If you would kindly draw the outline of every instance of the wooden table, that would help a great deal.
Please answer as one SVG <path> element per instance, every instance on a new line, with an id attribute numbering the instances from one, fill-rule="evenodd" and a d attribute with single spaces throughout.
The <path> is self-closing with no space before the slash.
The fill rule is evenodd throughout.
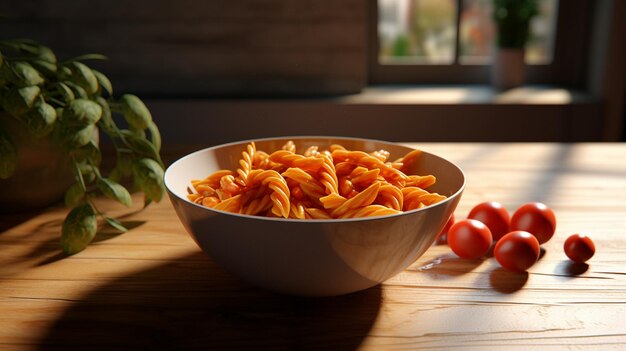
<path id="1" fill-rule="evenodd" d="M 558 222 L 556 237 L 544 245 L 545 253 L 526 275 L 504 272 L 494 259 L 460 260 L 445 246 L 435 246 L 405 271 L 381 285 L 359 293 L 331 298 L 309 299 L 277 295 L 245 285 L 219 268 L 188 237 L 167 200 L 140 212 L 140 197 L 135 197 L 137 205 L 131 211 L 103 200 L 102 206 L 133 229 L 121 235 L 105 226 L 87 249 L 71 257 L 63 257 L 58 246 L 60 225 L 67 210 L 59 206 L 17 217 L 2 216 L 0 236 L 0 348 L 14 350 L 39 349 L 192 348 L 221 349 L 244 348 L 267 349 L 399 349 L 528 350 L 578 349 L 591 350 L 626 349 L 626 144 L 434 144 L 412 144 L 457 162 L 468 174 L 467 188 L 455 216 L 462 219 L 476 203 L 488 200 L 500 201 L 511 211 L 524 202 L 543 201 L 556 211 Z M 586 266 L 569 263 L 561 248 L 566 237 L 575 232 L 587 233 L 596 241 L 597 253 Z"/>

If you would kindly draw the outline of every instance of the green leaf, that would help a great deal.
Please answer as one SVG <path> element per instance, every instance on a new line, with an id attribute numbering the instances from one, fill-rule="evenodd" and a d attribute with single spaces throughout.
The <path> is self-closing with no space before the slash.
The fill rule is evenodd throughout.
<path id="1" fill-rule="evenodd" d="M 59 81 L 56 85 L 57 90 L 61 93 L 63 101 L 68 104 L 75 100 L 75 96 L 71 88 L 65 84 Z"/>
<path id="2" fill-rule="evenodd" d="M 109 176 L 109 178 L 116 180 L 122 179 L 123 177 L 127 177 L 133 174 L 133 160 L 130 155 L 124 152 L 118 153 L 117 162 L 115 163 L 115 167 Z"/>
<path id="3" fill-rule="evenodd" d="M 116 219 L 107 216 L 103 216 L 103 217 L 107 222 L 109 225 L 121 232 L 127 232 L 128 230 L 127 228 L 123 226 L 121 222 Z"/>
<path id="4" fill-rule="evenodd" d="M 60 72 L 60 76 L 65 77 L 70 77 L 72 74 L 72 72 L 70 68 L 65 66 L 60 66 L 59 68 Z"/>
<path id="5" fill-rule="evenodd" d="M 123 204 L 129 208 L 132 204 L 132 200 L 129 192 L 123 186 L 118 183 L 106 178 L 100 178 L 97 182 L 97 186 L 106 196 L 119 202 Z"/>
<path id="6" fill-rule="evenodd" d="M 64 109 L 64 113 L 61 117 L 61 121 L 64 125 L 73 126 L 83 126 L 95 124 L 102 116 L 102 109 L 99 104 L 90 100 L 82 99 L 75 99 Z"/>
<path id="7" fill-rule="evenodd" d="M 74 170 L 75 174 L 75 179 L 81 186 L 84 192 L 88 192 L 87 185 L 92 184 L 98 177 L 100 173 L 98 168 L 86 162 L 78 162 L 74 161 L 73 163 L 75 168 Z"/>
<path id="8" fill-rule="evenodd" d="M 77 61 L 92 60 L 105 60 L 109 59 L 105 56 L 101 54 L 91 53 L 93 54 L 86 54 L 75 57 L 65 62 Z"/>
<path id="9" fill-rule="evenodd" d="M 35 60 L 30 61 L 31 65 L 40 72 L 49 77 L 54 77 L 57 70 L 57 65 L 54 63 L 39 59 L 35 59 Z"/>
<path id="10" fill-rule="evenodd" d="M 16 168 L 17 168 L 18 160 L 17 152 L 13 143 L 9 136 L 4 131 L 0 130 L 0 179 L 7 179 L 12 176 Z"/>
<path id="11" fill-rule="evenodd" d="M 35 41 L 27 39 L 19 39 L 13 41 L 13 47 L 19 51 L 28 55 L 34 56 L 34 59 L 44 61 L 49 63 L 56 64 L 57 60 L 55 54 L 50 48 L 46 47 Z"/>
<path id="12" fill-rule="evenodd" d="M 29 62 L 34 66 L 34 67 L 45 75 L 51 77 L 56 77 L 55 73 L 57 72 L 57 61 L 56 57 L 54 53 L 50 48 L 37 44 L 34 47 L 34 55 L 37 57 Z"/>
<path id="13" fill-rule="evenodd" d="M 74 207 L 81 203 L 84 198 L 85 194 L 84 190 L 80 183 L 74 183 L 66 192 L 64 198 L 65 205 L 68 207 Z"/>
<path id="14" fill-rule="evenodd" d="M 163 170 L 157 162 L 151 159 L 143 158 L 133 164 L 133 172 L 135 180 L 148 199 L 158 202 L 160 201 L 164 193 Z"/>
<path id="15" fill-rule="evenodd" d="M 92 69 L 92 71 L 96 78 L 100 86 L 106 90 L 109 95 L 113 95 L 113 90 L 111 82 L 106 75 L 94 69 Z"/>
<path id="16" fill-rule="evenodd" d="M 40 93 L 40 88 L 37 86 L 30 86 L 12 90 L 10 90 L 3 98 L 3 104 L 4 110 L 15 117 L 18 117 L 27 112 L 33 107 Z"/>
<path id="17" fill-rule="evenodd" d="M 128 124 L 134 128 L 137 129 L 143 130 L 147 128 L 149 123 L 152 119 L 151 113 L 145 105 L 137 96 L 129 94 L 124 94 L 120 99 L 121 104 L 124 117 Z"/>
<path id="18" fill-rule="evenodd" d="M 57 119 L 58 118 L 63 115 L 64 112 L 64 108 L 60 107 L 57 107 L 55 110 L 57 115 Z M 55 127 L 56 129 L 56 124 Z"/>
<path id="19" fill-rule="evenodd" d="M 98 166 L 100 163 L 102 158 L 100 149 L 97 143 L 92 139 L 88 143 L 74 151 L 74 159 L 79 162 L 87 162 L 92 165 Z"/>
<path id="20" fill-rule="evenodd" d="M 124 137 L 124 139 L 132 150 L 139 155 L 147 157 L 157 161 L 161 166 L 163 165 L 160 157 L 159 153 L 154 145 L 144 137 L 140 137 L 133 132 L 128 130 L 122 130 L 121 133 Z"/>
<path id="21" fill-rule="evenodd" d="M 108 135 L 113 136 L 117 134 L 117 127 L 112 117 L 111 111 L 108 103 L 105 99 L 101 97 L 97 97 L 95 101 L 99 104 L 102 110 L 101 120 L 98 122 L 98 126 Z"/>
<path id="22" fill-rule="evenodd" d="M 117 167 L 114 167 L 111 171 L 108 176 L 108 178 L 114 181 L 118 182 L 122 179 L 121 172 Z"/>
<path id="23" fill-rule="evenodd" d="M 83 177 L 86 183 L 91 184 L 97 179 L 96 172 L 96 168 L 92 167 L 91 168 L 91 172 L 84 172 Z M 84 169 L 87 170 L 87 168 Z"/>
<path id="24" fill-rule="evenodd" d="M 72 62 L 68 65 L 72 72 L 72 76 L 75 82 L 79 84 L 87 93 L 91 94 L 95 94 L 98 90 L 98 81 L 92 70 L 84 64 L 80 62 Z"/>
<path id="25" fill-rule="evenodd" d="M 85 145 L 90 142 L 93 138 L 95 131 L 95 125 L 89 125 L 82 128 L 80 127 L 64 126 L 59 123 L 55 123 L 55 130 L 54 128 L 55 138 L 58 140 L 67 148 L 71 150 L 79 148 Z"/>
<path id="26" fill-rule="evenodd" d="M 78 167 L 82 175 L 85 176 L 96 172 L 95 169 L 95 167 L 87 162 L 78 162 Z"/>
<path id="27" fill-rule="evenodd" d="M 144 130 L 140 129 L 135 129 L 134 127 L 130 126 L 129 127 L 128 132 L 132 133 L 136 138 L 141 139 L 146 139 L 146 134 Z"/>
<path id="28" fill-rule="evenodd" d="M 39 42 L 36 41 L 32 39 L 26 38 L 15 38 L 8 41 L 21 45 L 20 46 L 30 47 L 28 46 L 33 47 L 40 46 Z"/>
<path id="29" fill-rule="evenodd" d="M 64 253 L 71 255 L 83 250 L 93 239 L 97 230 L 97 221 L 94 209 L 91 205 L 87 203 L 74 208 L 65 219 L 62 228 L 61 247 Z"/>
<path id="30" fill-rule="evenodd" d="M 71 88 L 73 92 L 76 97 L 84 99 L 88 99 L 89 97 L 87 92 L 79 85 L 73 82 L 65 80 L 64 83 L 65 84 Z"/>
<path id="31" fill-rule="evenodd" d="M 48 134 L 53 130 L 55 121 L 57 117 L 56 110 L 50 105 L 46 103 L 43 99 L 39 99 L 34 103 L 34 108 L 25 115 L 25 121 L 28 127 L 28 131 L 37 138 L 43 137 Z"/>
<path id="32" fill-rule="evenodd" d="M 0 74 L 0 78 L 3 78 L 19 87 L 23 87 L 37 85 L 44 83 L 44 79 L 38 71 L 34 68 L 28 62 L 17 61 L 10 64 L 6 64 L 2 66 L 3 70 Z"/>
<path id="33" fill-rule="evenodd" d="M 53 51 L 49 48 L 45 46 L 39 44 L 37 50 L 36 55 L 39 60 L 54 64 L 56 71 L 56 64 L 57 60 L 56 56 Z"/>
<path id="34" fill-rule="evenodd" d="M 75 162 L 73 162 L 74 168 L 75 178 L 77 182 L 80 186 L 83 192 L 86 192 L 87 190 L 85 181 L 80 170 L 80 166 Z"/>
<path id="35" fill-rule="evenodd" d="M 160 152 L 161 146 L 161 136 L 158 128 L 154 121 L 150 121 L 148 125 L 148 129 L 150 133 L 150 138 L 151 142 L 154 146 L 158 154 Z"/>

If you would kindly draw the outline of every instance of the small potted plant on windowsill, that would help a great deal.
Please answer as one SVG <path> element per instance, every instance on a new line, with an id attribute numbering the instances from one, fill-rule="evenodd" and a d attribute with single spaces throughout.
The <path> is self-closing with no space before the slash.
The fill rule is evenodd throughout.
<path id="1" fill-rule="evenodd" d="M 125 179 L 131 180 L 145 194 L 145 205 L 161 199 L 163 195 L 163 164 L 160 158 L 160 135 L 148 109 L 140 99 L 133 95 L 126 94 L 117 99 L 113 97 L 111 82 L 105 75 L 87 66 L 83 61 L 91 59 L 103 59 L 103 55 L 89 54 L 59 63 L 52 50 L 31 40 L 0 40 L 0 212 L 12 212 L 43 207 L 64 198 L 67 206 L 72 208 L 62 225 L 61 246 L 65 253 L 72 254 L 84 249 L 97 233 L 98 217 L 121 232 L 127 230 L 121 223 L 98 210 L 93 200 L 95 196 L 102 194 L 131 207 L 131 195 L 123 184 Z M 116 162 L 114 168 L 106 174 L 101 169 L 100 133 L 107 134 L 116 150 Z M 114 118 L 116 114 L 123 117 L 127 128 L 119 127 Z"/>
<path id="2" fill-rule="evenodd" d="M 529 36 L 531 19 L 537 14 L 537 4 L 536 0 L 493 0 L 493 15 L 496 26 L 496 48 L 493 59 L 492 68 L 492 84 L 497 89 L 507 89 L 524 84 L 524 68 L 525 46 Z"/>

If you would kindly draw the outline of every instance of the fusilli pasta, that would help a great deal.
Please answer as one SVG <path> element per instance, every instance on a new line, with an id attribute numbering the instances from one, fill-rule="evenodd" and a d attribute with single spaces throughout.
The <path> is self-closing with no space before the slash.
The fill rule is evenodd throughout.
<path id="1" fill-rule="evenodd" d="M 436 183 L 434 175 L 409 175 L 405 173 L 418 158 L 422 151 L 414 150 L 392 162 L 388 161 L 390 154 L 387 150 L 377 150 L 369 153 L 349 150 L 338 144 L 331 145 L 328 150 L 321 151 L 317 145 L 309 147 L 300 154 L 296 153 L 296 144 L 289 140 L 280 150 L 269 153 L 256 149 L 255 143 L 250 143 L 242 153 L 237 171 L 219 170 L 201 180 L 192 180 L 188 196 L 189 200 L 200 205 L 224 211 L 253 215 L 299 219 L 321 219 L 350 218 L 391 215 L 431 205 L 444 200 L 445 196 L 427 191 L 428 187 Z"/>

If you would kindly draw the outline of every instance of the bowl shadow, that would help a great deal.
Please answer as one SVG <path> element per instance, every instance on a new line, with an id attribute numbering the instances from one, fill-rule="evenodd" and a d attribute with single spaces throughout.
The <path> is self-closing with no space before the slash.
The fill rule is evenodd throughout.
<path id="1" fill-rule="evenodd" d="M 198 253 L 170 261 L 156 267 L 114 280 L 94 290 L 69 307 L 52 325 L 38 347 L 43 350 L 56 349 L 211 349 L 221 350 L 244 349 L 357 349 L 368 334 L 379 312 L 382 296 L 380 285 L 360 292 L 342 296 L 323 298 L 301 298 L 275 294 L 245 285 L 219 268 L 204 254 Z"/>

